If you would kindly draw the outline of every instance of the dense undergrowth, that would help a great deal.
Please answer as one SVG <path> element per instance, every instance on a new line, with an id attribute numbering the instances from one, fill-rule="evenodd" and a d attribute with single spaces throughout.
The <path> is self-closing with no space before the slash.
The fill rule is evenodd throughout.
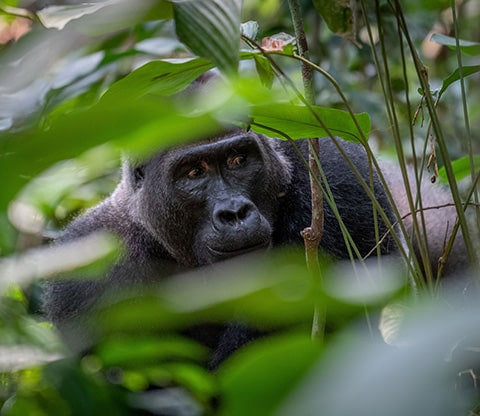
<path id="1" fill-rule="evenodd" d="M 223 414 L 228 415 L 344 415 L 424 415 L 480 414 L 477 382 L 480 366 L 478 279 L 478 183 L 480 114 L 478 4 L 474 1 L 357 1 L 353 10 L 339 1 L 301 2 L 310 56 L 299 57 L 289 9 L 281 1 L 152 1 L 116 1 L 42 7 L 18 1 L 0 2 L 0 236 L 0 403 L 2 415 L 164 414 L 169 415 Z M 107 236 L 98 236 L 60 253 L 47 244 L 76 214 L 98 202 L 116 186 L 121 152 L 145 157 L 161 148 L 217 132 L 224 123 L 236 123 L 272 136 L 293 139 L 335 135 L 362 143 L 371 152 L 402 167 L 413 166 L 416 177 L 427 176 L 444 185 L 452 195 L 459 221 L 450 225 L 462 231 L 472 271 L 451 276 L 444 285 L 419 261 L 412 261 L 408 237 L 405 255 L 409 271 L 385 265 L 369 268 L 368 276 L 321 258 L 322 286 L 305 269 L 304 253 L 273 252 L 271 257 L 238 267 L 235 262 L 211 273 L 207 286 L 192 274 L 160 284 L 157 291 L 144 294 L 141 302 L 127 298 L 105 308 L 98 320 L 99 340 L 86 356 L 68 351 L 54 329 L 41 317 L 41 280 L 75 268 L 97 273 L 113 259 L 120 248 Z M 207 350 L 178 334 L 186 327 L 204 320 L 229 321 L 233 317 L 273 331 L 272 335 L 238 352 L 213 373 L 203 369 Z M 202 73 L 217 67 L 227 81 L 190 99 L 178 94 Z M 327 332 L 322 340 L 312 340 L 310 334 L 314 305 L 322 305 Z M 313 71 L 313 108 L 303 99 L 302 63 Z"/>

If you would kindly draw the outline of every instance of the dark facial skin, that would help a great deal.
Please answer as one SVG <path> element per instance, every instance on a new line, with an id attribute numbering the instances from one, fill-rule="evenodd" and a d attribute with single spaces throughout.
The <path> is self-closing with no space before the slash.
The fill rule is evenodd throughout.
<path id="1" fill-rule="evenodd" d="M 280 168 L 280 160 L 272 167 L 271 160 L 273 152 L 259 137 L 243 132 L 229 138 L 165 152 L 157 156 L 143 166 L 142 181 L 138 191 L 138 211 L 143 224 L 179 263 L 192 267 L 206 264 L 252 251 L 270 247 L 272 240 L 272 228 L 278 204 L 277 200 L 283 185 L 281 180 L 285 175 Z"/>

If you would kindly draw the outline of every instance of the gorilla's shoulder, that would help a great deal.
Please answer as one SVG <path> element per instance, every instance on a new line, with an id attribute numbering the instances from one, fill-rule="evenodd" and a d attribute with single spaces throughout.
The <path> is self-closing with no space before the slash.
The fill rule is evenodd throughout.
<path id="1" fill-rule="evenodd" d="M 64 242 L 79 238 L 99 231 L 107 231 L 116 234 L 122 235 L 131 228 L 131 221 L 127 220 L 128 213 L 117 206 L 112 195 L 108 198 L 98 205 L 91 208 L 73 220 L 63 231 L 58 240 Z"/>
<path id="2" fill-rule="evenodd" d="M 98 205 L 91 208 L 71 222 L 63 231 L 57 240 L 57 244 L 73 240 L 100 231 L 105 231 L 113 234 L 118 238 L 130 249 L 138 245 L 137 241 L 149 242 L 148 246 L 154 244 L 153 239 L 148 233 L 143 226 L 134 220 L 129 204 L 128 195 L 121 184 L 110 196 Z"/>

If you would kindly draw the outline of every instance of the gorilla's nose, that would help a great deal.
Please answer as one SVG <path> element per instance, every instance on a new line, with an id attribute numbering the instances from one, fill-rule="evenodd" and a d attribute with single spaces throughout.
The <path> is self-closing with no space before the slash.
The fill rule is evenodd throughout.
<path id="1" fill-rule="evenodd" d="M 247 227 L 254 226 L 258 217 L 258 213 L 254 204 L 243 196 L 238 196 L 226 200 L 218 201 L 215 205 L 213 212 L 213 218 L 214 224 L 217 229 L 221 229 L 227 227 L 237 228 L 238 227 Z"/>

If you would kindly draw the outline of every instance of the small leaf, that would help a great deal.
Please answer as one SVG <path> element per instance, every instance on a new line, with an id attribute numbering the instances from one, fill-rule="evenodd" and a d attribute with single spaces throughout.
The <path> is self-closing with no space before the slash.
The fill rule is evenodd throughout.
<path id="1" fill-rule="evenodd" d="M 329 135 L 327 131 L 323 129 L 316 117 L 322 120 L 333 135 L 339 136 L 349 141 L 361 142 L 362 136 L 368 138 L 370 130 L 370 119 L 367 113 L 356 114 L 355 117 L 361 130 L 361 134 L 351 116 L 348 112 L 336 109 L 326 108 L 315 106 L 311 107 L 315 115 L 312 112 L 308 107 L 304 106 L 284 104 L 271 104 L 265 105 L 253 106 L 251 111 L 252 121 L 252 128 L 256 131 L 271 136 L 279 137 L 277 132 L 279 131 L 284 133 L 292 139 L 324 137 Z"/>
<path id="2" fill-rule="evenodd" d="M 268 88 L 271 88 L 274 80 L 274 72 L 270 62 L 267 58 L 256 53 L 253 57 L 255 64 L 256 70 L 263 85 L 264 85 Z"/>
<path id="3" fill-rule="evenodd" d="M 462 53 L 473 56 L 480 55 L 480 43 L 459 39 L 459 46 Z M 431 40 L 432 41 L 448 47 L 451 49 L 455 49 L 457 47 L 456 38 L 452 37 L 441 34 L 436 33 L 432 35 Z"/>
<path id="4" fill-rule="evenodd" d="M 255 21 L 247 21 L 249 22 L 242 23 L 241 26 L 241 35 L 247 37 L 247 38 L 255 40 L 259 31 L 259 24 Z"/>
<path id="5" fill-rule="evenodd" d="M 451 84 L 459 80 L 460 78 L 460 72 L 458 68 L 443 81 L 442 86 L 439 92 L 440 97 L 441 96 Z M 465 77 L 480 72 L 480 65 L 476 65 L 474 66 L 463 66 L 462 69 L 462 76 Z"/>
<path id="6" fill-rule="evenodd" d="M 409 309 L 407 305 L 400 303 L 394 303 L 387 306 L 382 310 L 379 325 L 380 332 L 385 342 L 390 345 L 395 346 L 401 346 L 401 330 L 407 316 Z"/>
<path id="7" fill-rule="evenodd" d="M 176 31 L 179 38 L 194 53 L 208 59 L 221 70 L 226 73 L 237 73 L 239 58 L 241 0 L 195 0 L 193 1 L 185 1 L 174 4 Z"/>

